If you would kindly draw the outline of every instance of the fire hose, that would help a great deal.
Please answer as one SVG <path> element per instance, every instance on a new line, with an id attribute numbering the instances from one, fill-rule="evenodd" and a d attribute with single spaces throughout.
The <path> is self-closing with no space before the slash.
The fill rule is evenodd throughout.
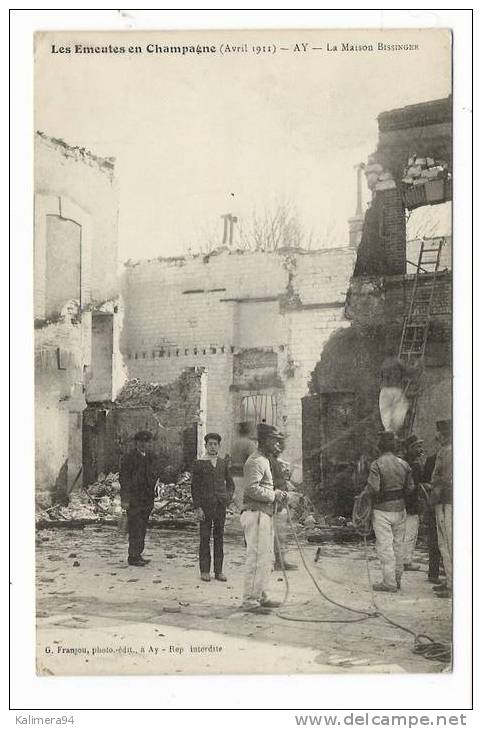
<path id="1" fill-rule="evenodd" d="M 367 514 L 359 513 L 359 533 L 362 538 L 367 575 L 373 609 L 364 610 L 345 605 L 329 597 L 323 590 L 308 566 L 306 559 L 292 520 L 289 505 L 286 506 L 288 521 L 292 533 L 304 568 L 320 596 L 328 602 L 338 607 L 360 616 L 356 618 L 346 619 L 339 618 L 335 619 L 307 618 L 288 615 L 278 611 L 276 615 L 284 620 L 296 622 L 323 623 L 353 623 L 360 622 L 370 619 L 381 618 L 391 625 L 413 636 L 414 640 L 412 650 L 413 654 L 422 655 L 427 659 L 442 662 L 450 663 L 452 659 L 452 645 L 438 642 L 426 634 L 418 633 L 388 617 L 376 603 L 372 587 L 369 564 L 367 539 L 368 533 L 366 527 L 360 526 L 368 522 Z M 287 602 L 290 592 L 290 588 L 285 566 L 278 533 L 275 526 L 274 537 L 279 554 L 285 585 L 285 592 L 282 602 L 282 606 Z"/>

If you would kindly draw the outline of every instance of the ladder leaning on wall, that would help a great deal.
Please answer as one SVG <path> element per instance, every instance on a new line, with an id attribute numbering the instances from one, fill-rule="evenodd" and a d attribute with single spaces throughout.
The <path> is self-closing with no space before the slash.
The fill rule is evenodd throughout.
<path id="1" fill-rule="evenodd" d="M 400 360 L 406 364 L 409 368 L 414 367 L 414 376 L 409 379 L 405 389 L 407 395 L 411 401 L 411 405 L 406 423 L 407 435 L 411 432 L 414 424 L 418 399 L 422 389 L 422 381 L 425 352 L 431 320 L 434 296 L 444 239 L 440 238 L 436 240 L 422 240 L 417 264 L 413 264 L 416 269 L 408 312 L 404 319 L 398 354 Z M 429 274 L 430 278 L 426 279 L 424 275 Z"/>

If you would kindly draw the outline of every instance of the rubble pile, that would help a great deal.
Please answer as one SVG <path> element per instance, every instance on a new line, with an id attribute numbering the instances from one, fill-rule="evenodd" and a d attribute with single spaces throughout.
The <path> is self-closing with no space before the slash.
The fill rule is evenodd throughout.
<path id="1" fill-rule="evenodd" d="M 405 184 L 418 186 L 423 185 L 429 180 L 433 180 L 444 179 L 450 175 L 448 171 L 448 166 L 446 162 L 438 161 L 431 158 L 425 158 L 413 156 L 409 159 L 407 167 L 404 172 L 404 176 L 402 180 Z"/>
<path id="2" fill-rule="evenodd" d="M 184 518 L 195 519 L 191 496 L 191 473 L 185 472 L 178 477 L 177 482 L 168 484 L 160 483 L 156 486 L 156 498 L 154 504 L 154 508 L 150 519 L 154 521 L 160 521 L 167 518 L 176 519 Z"/>
<path id="3" fill-rule="evenodd" d="M 148 405 L 155 411 L 162 410 L 169 406 L 169 401 L 168 388 L 164 385 L 157 383 L 150 383 L 144 382 L 136 378 L 127 381 L 118 395 L 116 399 L 116 407 L 140 407 Z"/>
<path id="4" fill-rule="evenodd" d="M 120 485 L 117 472 L 106 475 L 100 474 L 96 482 L 85 488 L 81 488 L 71 493 L 68 506 L 56 505 L 46 508 L 37 507 L 36 519 L 37 525 L 45 525 L 49 523 L 94 522 L 111 523 L 118 520 L 122 512 L 120 496 Z M 154 507 L 150 520 L 158 523 L 171 520 L 194 520 L 194 515 L 191 497 L 191 475 L 187 471 L 180 475 L 175 483 L 166 484 L 157 482 Z"/>

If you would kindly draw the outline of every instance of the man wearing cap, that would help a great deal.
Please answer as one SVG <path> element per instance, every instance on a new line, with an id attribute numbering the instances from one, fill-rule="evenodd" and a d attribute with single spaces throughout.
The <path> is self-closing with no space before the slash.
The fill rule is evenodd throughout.
<path id="1" fill-rule="evenodd" d="M 412 562 L 416 546 L 418 536 L 420 517 L 420 506 L 419 491 L 417 487 L 412 493 L 405 496 L 406 514 L 404 545 L 404 571 L 418 571 L 420 568 L 420 564 Z M 413 434 L 405 440 L 404 444 L 403 455 L 404 459 L 410 466 L 414 483 L 416 487 L 423 481 L 424 468 L 425 462 L 425 454 L 423 448 L 423 441 L 419 439 L 417 435 Z"/>
<path id="2" fill-rule="evenodd" d="M 382 432 L 379 439 L 378 448 L 381 455 L 371 464 L 366 486 L 361 496 L 371 498 L 373 505 L 372 523 L 376 538 L 376 551 L 382 567 L 383 581 L 373 585 L 373 590 L 383 592 L 396 592 L 401 586 L 401 577 L 403 573 L 404 551 L 403 547 L 406 515 L 405 506 L 405 496 L 412 493 L 415 489 L 410 467 L 404 460 L 396 456 L 396 438 L 392 432 Z"/>
<path id="3" fill-rule="evenodd" d="M 453 500 L 452 463 L 452 420 L 444 420 L 436 422 L 437 436 L 440 447 L 437 453 L 431 483 L 430 503 L 435 507 L 438 541 L 440 551 L 442 558 L 447 580 L 446 585 L 434 586 L 437 597 L 448 598 L 452 593 L 453 564 L 452 559 L 452 504 Z"/>
<path id="4" fill-rule="evenodd" d="M 202 459 L 195 461 L 193 466 L 191 491 L 193 503 L 200 522 L 199 564 L 202 581 L 210 582 L 211 560 L 211 553 L 210 544 L 212 531 L 214 546 L 214 575 L 216 580 L 223 582 L 228 581 L 223 571 L 224 548 L 223 544 L 226 513 L 226 507 L 231 503 L 235 486 L 226 460 L 218 456 L 221 437 L 218 433 L 207 433 L 204 439 L 206 454 Z"/>
<path id="5" fill-rule="evenodd" d="M 269 459 L 277 453 L 277 445 L 280 433 L 275 426 L 261 423 L 257 427 L 258 441 L 258 448 L 247 460 L 244 466 L 244 488 L 243 507 L 240 518 L 244 533 L 247 550 L 243 596 L 243 609 L 250 612 L 261 614 L 269 613 L 270 608 L 279 606 L 279 602 L 269 600 L 266 593 L 273 564 L 273 516 L 276 504 L 287 504 L 288 496 L 286 492 L 274 488 L 272 472 Z"/>
<path id="6" fill-rule="evenodd" d="M 143 567 L 150 561 L 142 557 L 148 521 L 154 504 L 154 492 L 157 476 L 155 465 L 151 450 L 153 437 L 149 431 L 138 431 L 134 438 L 135 448 L 123 457 L 119 474 L 121 501 L 121 506 L 124 512 L 127 511 L 129 541 L 128 554 L 128 565 Z"/>

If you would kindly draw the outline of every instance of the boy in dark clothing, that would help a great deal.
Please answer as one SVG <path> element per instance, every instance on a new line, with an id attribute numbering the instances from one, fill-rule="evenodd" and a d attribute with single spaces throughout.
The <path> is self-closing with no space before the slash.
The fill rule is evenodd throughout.
<path id="1" fill-rule="evenodd" d="M 154 504 L 154 490 L 157 479 L 157 475 L 151 451 L 153 435 L 148 431 L 139 431 L 135 436 L 135 449 L 125 455 L 122 460 L 119 477 L 121 488 L 121 504 L 123 511 L 127 513 L 129 539 L 128 560 L 128 565 L 143 567 L 150 561 L 142 558 L 148 521 Z"/>
<path id="2" fill-rule="evenodd" d="M 191 491 L 193 503 L 200 522 L 200 533 L 199 562 L 202 581 L 210 581 L 211 557 L 210 544 L 212 531 L 214 546 L 214 572 L 216 580 L 226 583 L 227 579 L 223 572 L 223 545 L 226 508 L 232 501 L 235 485 L 226 460 L 218 456 L 219 447 L 222 437 L 216 433 L 208 433 L 205 437 L 206 456 L 202 459 L 195 461 L 193 466 Z"/>

